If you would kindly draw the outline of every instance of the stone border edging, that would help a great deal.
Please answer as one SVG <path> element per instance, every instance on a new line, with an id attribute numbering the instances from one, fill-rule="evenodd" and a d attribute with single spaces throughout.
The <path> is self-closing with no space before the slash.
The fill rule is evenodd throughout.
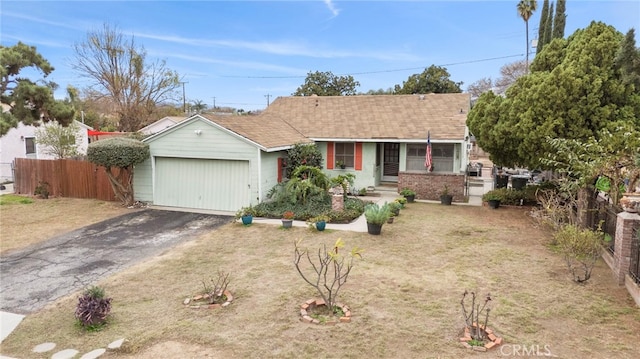
<path id="1" fill-rule="evenodd" d="M 460 341 L 465 348 L 483 352 L 502 344 L 503 339 L 502 337 L 498 337 L 494 334 L 493 330 L 487 327 L 486 330 L 482 324 L 480 324 L 480 328 L 487 334 L 487 339 L 490 341 L 483 346 L 471 346 L 468 342 L 472 340 L 470 333 L 470 328 L 467 326 L 465 326 L 464 331 L 464 337 L 460 337 Z M 474 328 L 478 324 L 473 323 Z"/>
<path id="2" fill-rule="evenodd" d="M 183 301 L 183 305 L 191 309 L 199 309 L 204 308 L 211 309 L 215 309 L 223 307 L 229 306 L 234 299 L 231 293 L 227 289 L 222 293 L 228 298 L 225 302 L 221 304 L 200 304 L 190 305 L 190 303 L 204 299 L 208 299 L 210 297 L 209 294 L 199 295 L 192 297 L 187 298 Z"/>
<path id="3" fill-rule="evenodd" d="M 323 299 L 308 299 L 305 303 L 301 304 L 300 309 L 300 321 L 307 323 L 314 324 L 322 324 L 320 320 L 312 318 L 308 313 L 308 311 L 316 307 L 321 306 L 327 306 Z M 339 322 L 344 323 L 351 323 L 351 312 L 349 307 L 341 303 L 336 303 L 336 306 L 340 308 L 343 311 L 344 315 L 337 320 L 331 320 L 323 323 L 329 325 L 335 325 Z"/>

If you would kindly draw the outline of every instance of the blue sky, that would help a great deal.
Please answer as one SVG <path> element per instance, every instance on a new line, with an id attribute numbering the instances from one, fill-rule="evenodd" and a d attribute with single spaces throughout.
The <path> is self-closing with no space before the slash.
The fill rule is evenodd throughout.
<path id="1" fill-rule="evenodd" d="M 35 47 L 56 69 L 48 78 L 61 86 L 55 97 L 63 98 L 67 84 L 82 88 L 90 84 L 71 69 L 70 63 L 74 58 L 73 44 L 84 40 L 88 31 L 99 29 L 105 23 L 115 25 L 126 35 L 134 35 L 137 43 L 146 47 L 149 58 L 166 60 L 168 67 L 177 71 L 183 76 L 187 101 L 199 100 L 211 106 L 228 106 L 250 110 L 262 109 L 277 97 L 291 95 L 311 71 L 329 71 L 337 75 L 351 75 L 360 83 L 359 92 L 392 87 L 433 64 L 447 67 L 453 81 L 464 81 L 463 88 L 483 77 L 498 77 L 501 65 L 525 58 L 525 23 L 517 14 L 515 1 L 350 1 L 330 0 L 278 1 L 21 1 L 1 0 L 0 43 L 8 47 L 20 41 Z M 624 33 L 632 27 L 636 28 L 636 40 L 640 43 L 640 1 L 586 1 L 568 0 L 565 37 L 594 20 L 605 22 Z M 530 40 L 536 38 L 542 4 L 539 0 L 538 9 L 529 22 Z"/>

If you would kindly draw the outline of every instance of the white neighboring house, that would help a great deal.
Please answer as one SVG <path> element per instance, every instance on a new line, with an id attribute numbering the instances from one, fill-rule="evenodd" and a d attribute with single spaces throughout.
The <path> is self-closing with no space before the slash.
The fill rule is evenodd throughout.
<path id="1" fill-rule="evenodd" d="M 161 119 L 143 128 L 138 131 L 139 132 L 146 135 L 151 135 L 159 132 L 180 122 L 186 119 L 188 117 L 173 116 L 169 116 Z"/>
<path id="2" fill-rule="evenodd" d="M 26 125 L 19 123 L 17 127 L 9 130 L 4 136 L 0 137 L 0 182 L 10 181 L 14 181 L 13 170 L 13 163 L 15 158 L 53 159 L 54 157 L 45 153 L 44 147 L 36 144 L 36 131 L 37 127 L 30 125 Z M 87 148 L 89 143 L 88 130 L 93 130 L 93 128 L 78 121 L 74 121 L 78 128 L 76 136 L 77 149 L 79 154 L 86 154 Z M 47 124 L 42 125 L 47 127 Z"/>

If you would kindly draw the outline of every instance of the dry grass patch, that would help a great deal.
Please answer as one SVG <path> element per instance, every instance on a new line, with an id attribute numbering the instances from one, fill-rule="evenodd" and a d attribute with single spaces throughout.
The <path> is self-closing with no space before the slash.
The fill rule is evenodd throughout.
<path id="1" fill-rule="evenodd" d="M 405 208 L 393 224 L 384 226 L 381 236 L 339 231 L 314 232 L 302 227 L 284 231 L 275 226 L 229 224 L 157 257 L 111 277 L 100 283 L 113 299 L 112 319 L 102 332 L 85 334 L 74 326 L 73 314 L 78 293 L 27 317 L 13 334 L 2 343 L 2 354 L 18 357 L 45 358 L 30 352 L 35 345 L 48 341 L 84 352 L 101 347 L 122 336 L 128 340 L 120 351 L 106 353 L 105 358 L 210 357 L 251 358 L 289 358 L 312 357 L 345 358 L 431 357 L 452 358 L 476 357 L 477 353 L 464 350 L 457 340 L 464 323 L 459 304 L 464 289 L 474 290 L 483 295 L 490 292 L 494 300 L 489 325 L 510 344 L 549 346 L 552 354 L 564 358 L 604 357 L 613 358 L 633 358 L 640 328 L 640 312 L 624 289 L 613 284 L 611 272 L 600 260 L 588 285 L 579 286 L 572 282 L 559 255 L 552 253 L 544 244 L 550 235 L 532 227 L 525 211 L 520 209 L 491 210 L 487 208 L 414 203 Z M 352 308 L 353 321 L 328 327 L 305 324 L 299 321 L 299 304 L 318 295 L 299 277 L 293 265 L 294 240 L 302 238 L 311 249 L 323 244 L 331 245 L 340 237 L 350 246 L 363 248 L 363 260 L 357 261 L 338 299 Z M 234 304 L 220 311 L 185 309 L 181 301 L 201 290 L 202 283 L 219 270 L 230 273 Z"/>
<path id="2" fill-rule="evenodd" d="M 132 211 L 122 206 L 117 202 L 110 202 L 88 199 L 64 198 L 59 197 L 47 199 L 42 199 L 28 196 L 8 195 L 2 196 L 20 197 L 31 199 L 33 203 L 21 203 L 12 200 L 9 204 L 0 205 L 0 254 L 5 254 L 10 251 L 41 242 L 54 236 L 60 234 Z"/>

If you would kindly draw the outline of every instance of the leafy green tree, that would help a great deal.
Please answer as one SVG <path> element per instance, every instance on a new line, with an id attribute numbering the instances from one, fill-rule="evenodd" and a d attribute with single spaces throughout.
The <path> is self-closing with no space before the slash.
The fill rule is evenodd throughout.
<path id="1" fill-rule="evenodd" d="M 566 21 L 566 0 L 558 0 L 557 3 L 556 10 L 553 22 L 553 38 L 563 38 L 565 29 Z"/>
<path id="2" fill-rule="evenodd" d="M 313 95 L 324 96 L 341 96 L 356 95 L 356 88 L 361 85 L 359 82 L 354 80 L 353 76 L 339 76 L 335 75 L 331 72 L 323 72 L 317 71 L 315 72 L 309 72 L 305 80 L 304 84 L 297 88 L 297 90 L 291 95 L 298 96 L 309 96 Z"/>
<path id="3" fill-rule="evenodd" d="M 179 75 L 174 71 L 167 68 L 165 61 L 148 62 L 146 50 L 135 43 L 134 38 L 126 39 L 118 29 L 105 24 L 102 29 L 89 32 L 85 40 L 74 45 L 75 59 L 71 66 L 83 77 L 89 79 L 96 96 L 109 98 L 116 110 L 118 118 L 118 131 L 134 132 L 138 130 L 148 122 L 158 104 L 176 97 L 175 91 L 180 85 Z"/>
<path id="4" fill-rule="evenodd" d="M 536 48 L 536 54 L 538 54 L 542 49 L 550 40 L 546 38 L 546 30 L 547 26 L 552 26 L 548 24 L 549 10 L 549 0 L 544 0 L 543 5 L 541 12 L 541 16 L 539 25 L 538 36 L 538 40 Z"/>
<path id="5" fill-rule="evenodd" d="M 304 143 L 298 143 L 287 151 L 288 157 L 286 163 L 286 178 L 293 178 L 294 171 L 300 166 L 309 166 L 316 167 L 321 169 L 323 161 L 322 155 L 315 143 L 310 144 Z"/>
<path id="6" fill-rule="evenodd" d="M 79 129 L 78 123 L 72 123 L 67 126 L 63 126 L 54 121 L 36 129 L 36 143 L 43 148 L 43 152 L 56 158 L 61 159 L 75 156 L 79 154 L 78 149 L 77 136 Z"/>
<path id="7" fill-rule="evenodd" d="M 94 142 L 89 145 L 87 151 L 88 160 L 93 163 L 105 167 L 107 176 L 114 191 L 115 196 L 126 206 L 132 206 L 134 202 L 133 182 L 134 170 L 134 166 L 143 162 L 150 157 L 149 145 L 143 142 L 131 138 L 121 137 L 115 137 Z"/>
<path id="8" fill-rule="evenodd" d="M 393 95 L 393 88 L 387 88 L 386 90 L 381 88 L 377 90 L 370 90 L 365 93 L 362 94 L 366 95 Z"/>
<path id="9" fill-rule="evenodd" d="M 603 129 L 613 129 L 625 124 L 630 124 L 635 128 L 640 127 L 640 95 L 631 84 L 624 84 L 620 71 L 615 70 L 614 61 L 623 39 L 623 35 L 610 26 L 594 21 L 589 27 L 577 31 L 567 39 L 554 39 L 533 62 L 531 75 L 521 77 L 507 91 L 505 97 L 497 96 L 490 92 L 483 94 L 469 113 L 467 122 L 470 130 L 476 137 L 479 146 L 490 153 L 493 161 L 498 165 L 510 167 L 547 168 L 540 160 L 555 152 L 545 139 L 550 138 L 561 138 L 583 140 L 593 137 L 599 141 Z"/>
<path id="10" fill-rule="evenodd" d="M 446 68 L 434 65 L 431 65 L 421 73 L 411 75 L 407 80 L 403 82 L 402 86 L 398 85 L 394 85 L 394 94 L 415 94 L 438 93 L 458 93 L 462 92 L 461 88 L 462 82 L 455 82 L 450 79 L 450 75 Z"/>
<path id="11" fill-rule="evenodd" d="M 606 177 L 610 182 L 609 196 L 616 205 L 623 194 L 621 190 L 628 180 L 628 191 L 633 192 L 640 176 L 640 167 L 635 160 L 640 152 L 640 131 L 631 124 L 627 123 L 615 128 L 611 132 L 607 129 L 601 130 L 597 140 L 594 136 L 585 140 L 560 138 L 548 138 L 547 141 L 554 151 L 541 161 L 549 167 L 554 168 L 557 173 L 565 176 L 564 181 L 573 191 L 586 187 L 593 187 L 593 185 L 600 176 Z"/>
<path id="12" fill-rule="evenodd" d="M 528 22 L 534 12 L 537 8 L 537 0 L 520 0 L 517 6 L 517 11 L 519 16 L 525 21 L 526 33 L 526 63 L 529 63 L 528 57 L 529 53 L 529 37 Z"/>
<path id="13" fill-rule="evenodd" d="M 15 45 L 10 47 L 0 46 L 0 102 L 10 108 L 8 112 L 1 111 L 0 120 L 0 136 L 6 134 L 10 129 L 16 127 L 20 121 L 26 125 L 38 125 L 41 121 L 46 122 L 55 120 L 62 125 L 67 125 L 73 120 L 74 114 L 73 108 L 62 101 L 54 100 L 53 93 L 57 86 L 54 82 L 47 82 L 42 79 L 34 81 L 20 75 L 22 71 L 31 68 L 42 74 L 43 78 L 47 77 L 54 69 L 48 61 L 38 53 L 35 47 L 19 42 Z"/>
<path id="14" fill-rule="evenodd" d="M 544 30 L 545 32 L 544 36 L 546 41 L 545 45 L 550 43 L 553 39 L 553 25 L 554 21 L 553 17 L 554 13 L 554 5 L 555 4 L 551 3 L 549 9 L 547 17 L 546 26 Z"/>

